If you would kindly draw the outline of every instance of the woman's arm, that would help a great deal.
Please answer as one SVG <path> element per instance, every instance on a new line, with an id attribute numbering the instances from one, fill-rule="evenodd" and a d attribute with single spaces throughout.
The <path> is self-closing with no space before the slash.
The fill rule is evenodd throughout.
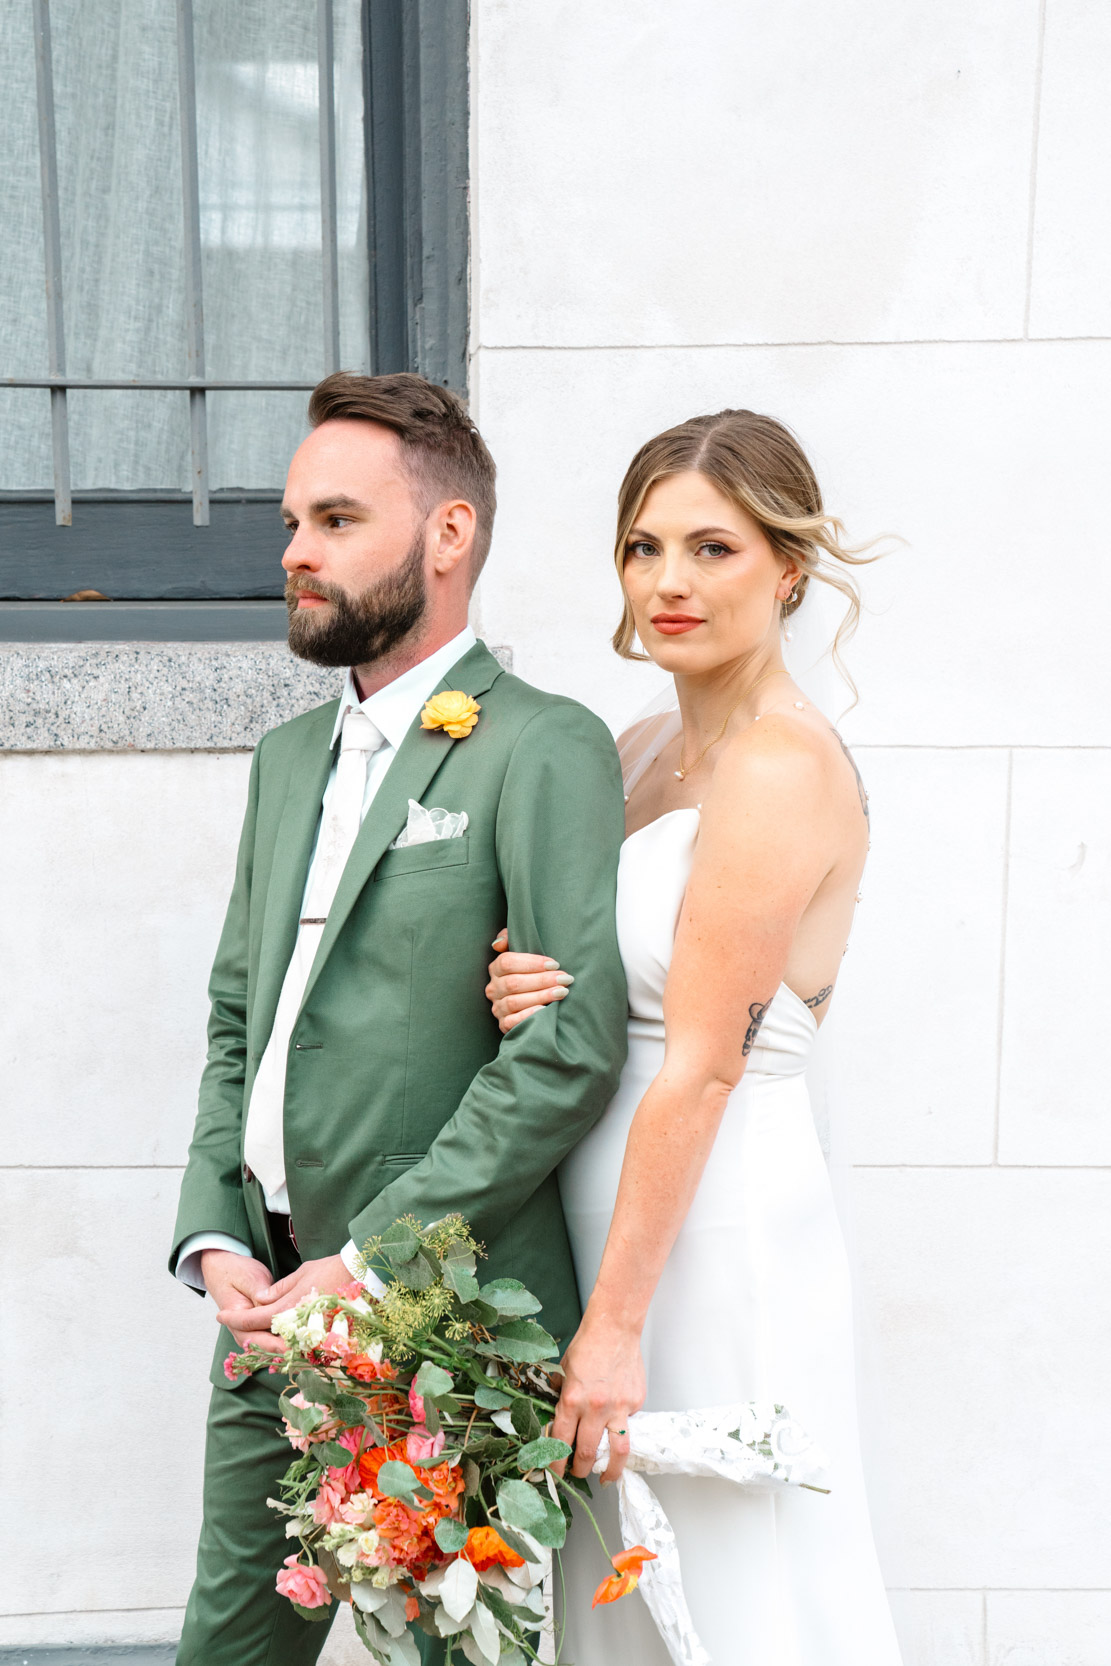
<path id="1" fill-rule="evenodd" d="M 574 1473 L 589 1474 L 603 1430 L 623 1430 L 645 1395 L 640 1335 L 653 1293 L 703 1173 L 729 1096 L 740 1080 L 763 1016 L 781 982 L 800 917 L 831 866 L 827 767 L 811 737 L 771 717 L 733 743 L 718 763 L 703 812 L 692 872 L 678 926 L 664 1001 L 666 1044 L 663 1066 L 639 1105 L 630 1129 L 615 1209 L 599 1273 L 578 1332 L 565 1355 L 563 1392 L 552 1433 L 576 1446 Z M 611 1432 L 611 1461 L 605 1479 L 614 1479 L 622 1467 L 629 1443 Z"/>

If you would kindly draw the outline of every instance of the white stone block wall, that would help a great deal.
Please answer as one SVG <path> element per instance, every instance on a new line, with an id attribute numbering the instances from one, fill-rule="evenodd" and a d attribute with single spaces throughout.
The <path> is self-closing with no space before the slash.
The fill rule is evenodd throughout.
<path id="1" fill-rule="evenodd" d="M 837 1174 L 859 1271 L 863 1433 L 874 1485 L 877 1537 L 909 1666 L 1106 1666 L 1111 1599 L 1108 1269 L 1111 1123 L 1102 1048 L 1101 977 L 1111 922 L 1111 702 L 1105 644 L 1111 587 L 1105 553 L 1111 303 L 1111 11 L 1092 0 L 860 0 L 660 6 L 556 0 L 541 8 L 476 0 L 474 40 L 474 383 L 479 419 L 501 467 L 500 523 L 480 604 L 487 634 L 513 643 L 520 674 L 587 699 L 617 726 L 654 691 L 652 672 L 620 664 L 607 645 L 618 611 L 611 555 L 616 487 L 634 449 L 651 434 L 695 413 L 742 405 L 782 417 L 804 440 L 828 497 L 858 536 L 894 531 L 907 543 L 862 576 L 868 613 L 848 656 L 862 699 L 841 722 L 871 789 L 875 840 L 854 938 L 823 1042 Z M 819 657 L 839 612 L 807 601 L 791 656 L 831 716 L 848 703 Z"/>
<path id="2" fill-rule="evenodd" d="M 761 0 L 472 2 L 473 396 L 501 470 L 499 527 L 479 603 L 486 640 L 512 645 L 521 675 L 585 699 L 616 725 L 655 688 L 652 671 L 620 664 L 608 648 L 617 595 L 610 554 L 615 487 L 634 448 L 651 433 L 696 412 L 744 404 L 790 422 L 854 534 L 896 531 L 907 543 L 863 578 L 869 613 L 849 657 L 862 699 L 842 723 L 871 788 L 875 842 L 854 939 L 824 1041 L 838 1175 L 860 1275 L 862 1409 L 880 1546 L 909 1666 L 1107 1666 L 1111 1597 L 1107 1488 L 1109 1145 L 1101 1002 L 1111 860 L 1111 706 L 1105 666 L 1107 413 L 1111 311 L 1111 12 L 1097 0 Z M 0 756 L 3 1148 L 0 1165 L 4 1395 L 0 1411 L 0 1645 L 143 1643 L 177 1636 L 195 1544 L 211 1310 L 167 1279 L 163 1263 L 203 1053 L 204 989 L 230 879 L 248 762 L 243 752 L 138 752 Z M 819 654 L 837 615 L 814 599 L 791 652 L 831 715 L 844 703 Z M 364 1658 L 337 1637 L 328 1660 Z"/>

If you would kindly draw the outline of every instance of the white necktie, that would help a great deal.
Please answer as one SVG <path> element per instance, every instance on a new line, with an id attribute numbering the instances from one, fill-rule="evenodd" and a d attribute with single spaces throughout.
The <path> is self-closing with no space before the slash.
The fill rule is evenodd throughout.
<path id="1" fill-rule="evenodd" d="M 384 737 L 363 711 L 349 710 L 343 720 L 338 763 L 311 870 L 304 910 L 276 1009 L 273 1027 L 252 1088 L 243 1148 L 246 1164 L 260 1181 L 271 1205 L 286 1208 L 284 1141 L 284 1104 L 289 1044 L 328 915 L 361 824 L 369 758 L 384 742 Z"/>

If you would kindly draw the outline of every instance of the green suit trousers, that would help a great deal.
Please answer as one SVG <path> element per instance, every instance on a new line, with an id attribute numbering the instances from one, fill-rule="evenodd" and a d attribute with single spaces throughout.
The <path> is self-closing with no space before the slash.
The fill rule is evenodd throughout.
<path id="1" fill-rule="evenodd" d="M 212 1390 L 207 1426 L 204 1484 L 204 1520 L 198 1548 L 197 1575 L 187 1607 L 176 1666 L 310 1666 L 320 1656 L 337 1609 L 333 1603 L 326 1623 L 303 1621 L 287 1598 L 278 1595 L 274 1580 L 286 1556 L 297 1552 L 298 1544 L 285 1538 L 285 1518 L 266 1506 L 294 1455 L 282 1429 L 277 1397 L 287 1385 L 286 1377 L 263 1374 L 246 1380 L 233 1392 L 218 1387 Z M 300 1262 L 283 1234 L 274 1232 L 279 1278 L 293 1271 Z M 425 1666 L 441 1666 L 445 1650 L 441 1643 L 415 1632 Z"/>

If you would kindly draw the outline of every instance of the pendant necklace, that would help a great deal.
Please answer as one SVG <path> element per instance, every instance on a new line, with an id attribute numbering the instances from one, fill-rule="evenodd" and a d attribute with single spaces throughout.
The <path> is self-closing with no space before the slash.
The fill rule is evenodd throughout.
<path id="1" fill-rule="evenodd" d="M 681 781 L 702 762 L 709 751 L 724 737 L 729 721 L 739 707 L 760 685 L 764 681 L 775 675 L 790 675 L 784 668 L 778 668 L 764 674 L 753 683 L 728 712 L 719 732 L 702 750 L 689 768 L 684 766 L 682 744 L 680 751 L 679 768 L 673 772 L 676 778 Z"/>

